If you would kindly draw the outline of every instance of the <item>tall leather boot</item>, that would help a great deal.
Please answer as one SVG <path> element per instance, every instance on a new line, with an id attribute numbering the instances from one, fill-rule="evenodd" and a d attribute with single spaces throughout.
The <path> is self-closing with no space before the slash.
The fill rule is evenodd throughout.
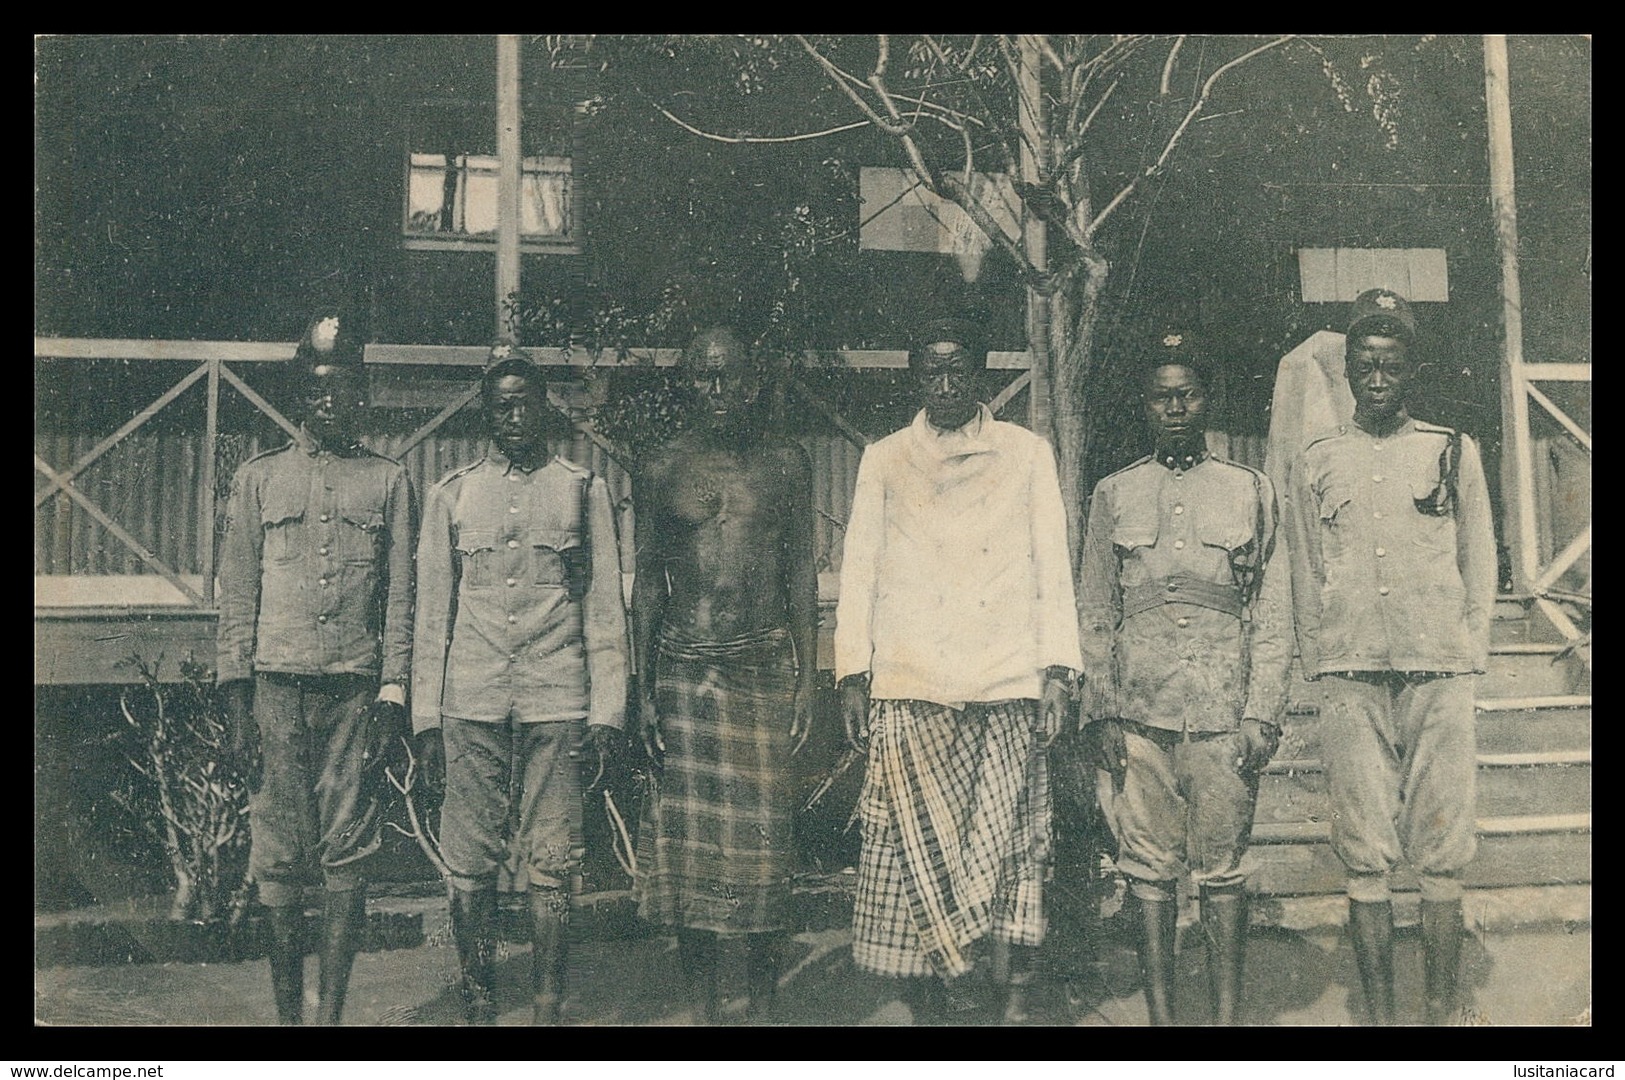
<path id="1" fill-rule="evenodd" d="M 497 906 L 496 891 L 491 888 L 468 891 L 452 888 L 450 910 L 460 968 L 460 994 L 463 1000 L 465 1021 L 474 1025 L 490 1025 L 495 1023 L 496 1013 L 492 997 L 494 978 L 495 922 Z"/>
<path id="2" fill-rule="evenodd" d="M 302 1024 L 304 945 L 304 910 L 302 905 L 270 907 L 268 922 L 270 931 L 269 954 L 274 998 L 279 1024 L 295 1026 Z"/>
<path id="3" fill-rule="evenodd" d="M 1394 1024 L 1393 935 L 1393 914 L 1391 901 L 1373 902 L 1349 901 L 1349 927 L 1371 1024 L 1385 1026 Z"/>
<path id="4" fill-rule="evenodd" d="M 1421 921 L 1424 945 L 1426 1012 L 1427 1023 L 1434 1025 L 1450 1024 L 1454 1019 L 1457 1006 L 1457 985 L 1463 928 L 1462 902 L 1458 899 L 1449 901 L 1421 901 Z"/>
<path id="5" fill-rule="evenodd" d="M 357 888 L 349 891 L 325 891 L 322 948 L 320 956 L 319 982 L 318 1025 L 337 1026 L 340 1022 L 365 908 L 365 888 Z"/>
<path id="6" fill-rule="evenodd" d="M 771 1021 L 774 1011 L 780 971 L 781 933 L 771 931 L 754 933 L 747 935 L 746 968 L 748 1000 L 746 1017 L 753 1022 Z"/>
<path id="7" fill-rule="evenodd" d="M 569 903 L 565 894 L 559 889 L 531 887 L 530 894 L 532 921 L 532 961 L 533 1025 L 544 1026 L 560 1023 L 562 1005 L 567 986 L 568 927 Z"/>
<path id="8" fill-rule="evenodd" d="M 1143 983 L 1150 1022 L 1154 1026 L 1174 1025 L 1173 994 L 1178 905 L 1177 900 L 1153 900 L 1139 899 L 1142 921 L 1139 955 Z"/>
<path id="9" fill-rule="evenodd" d="M 1237 1023 L 1242 993 L 1248 905 L 1246 893 L 1211 891 L 1204 889 L 1201 894 L 1201 920 L 1208 951 L 1208 966 L 1213 1022 L 1219 1025 L 1233 1025 Z"/>
<path id="10" fill-rule="evenodd" d="M 718 1022 L 716 983 L 718 947 L 716 934 L 708 931 L 679 928 L 677 932 L 680 962 L 697 1023 L 709 1025 Z"/>

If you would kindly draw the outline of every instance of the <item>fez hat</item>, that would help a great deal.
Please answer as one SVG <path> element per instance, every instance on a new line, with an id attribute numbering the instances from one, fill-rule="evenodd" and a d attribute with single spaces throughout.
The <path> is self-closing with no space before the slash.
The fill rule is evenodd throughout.
<path id="1" fill-rule="evenodd" d="M 1206 385 L 1212 375 L 1210 357 L 1200 337 L 1181 327 L 1163 327 L 1149 332 L 1143 337 L 1136 356 L 1147 379 L 1157 368 L 1172 364 L 1182 365 L 1194 370 Z"/>

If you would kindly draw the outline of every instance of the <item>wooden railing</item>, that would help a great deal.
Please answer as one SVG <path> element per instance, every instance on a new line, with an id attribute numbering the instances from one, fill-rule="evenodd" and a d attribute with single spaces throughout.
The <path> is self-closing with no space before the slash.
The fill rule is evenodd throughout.
<path id="1" fill-rule="evenodd" d="M 150 571 L 166 580 L 184 599 L 183 607 L 205 612 L 214 609 L 216 506 L 222 397 L 234 393 L 291 436 L 298 427 L 241 374 L 256 365 L 283 363 L 294 356 L 294 343 L 117 339 L 35 338 L 36 360 L 77 362 L 110 361 L 188 365 L 183 374 L 124 423 L 69 461 L 52 461 L 71 454 L 36 448 L 33 465 L 45 482 L 35 489 L 35 513 L 42 513 L 54 498 L 63 499 L 95 523 Z M 193 520 L 178 527 L 195 534 L 195 553 L 179 550 L 185 545 L 149 543 L 135 534 L 143 529 L 175 529 L 175 521 L 123 522 L 81 484 L 88 469 L 200 385 L 205 396 L 201 451 L 187 500 L 195 509 Z M 374 394 L 374 405 L 437 409 L 432 417 L 406 435 L 377 440 L 376 449 L 403 460 L 479 397 L 479 374 L 488 360 L 485 346 L 367 345 L 365 363 L 384 377 L 401 368 L 438 369 L 452 374 L 393 381 Z M 820 507 L 821 534 L 826 566 L 838 549 L 848 491 L 856 460 L 849 454 L 814 453 L 820 466 L 841 470 L 842 476 L 822 477 L 818 486 L 828 506 Z M 527 350 L 542 365 L 564 369 L 615 366 L 670 366 L 680 358 L 677 349 L 637 349 L 618 355 L 546 348 Z M 861 449 L 871 439 L 799 379 L 791 377 L 790 388 L 802 405 L 818 413 L 851 445 Z M 990 403 L 996 412 L 1006 406 L 1030 383 L 1025 352 L 991 354 L 989 367 L 1015 376 Z M 852 370 L 906 367 L 906 351 L 848 350 L 838 356 Z M 617 449 L 586 421 L 576 421 L 577 430 L 596 447 L 598 460 L 619 458 Z M 156 547 L 173 549 L 166 559 Z"/>

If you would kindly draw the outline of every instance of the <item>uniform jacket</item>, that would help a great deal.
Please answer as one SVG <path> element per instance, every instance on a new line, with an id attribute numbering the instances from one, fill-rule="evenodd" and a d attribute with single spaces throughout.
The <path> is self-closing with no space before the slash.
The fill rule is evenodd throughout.
<path id="1" fill-rule="evenodd" d="M 1256 470 L 1209 455 L 1183 470 L 1167 467 L 1150 456 L 1100 481 L 1092 495 L 1078 589 L 1083 621 L 1085 715 L 1092 719 L 1117 717 L 1164 729 L 1206 732 L 1236 730 L 1244 717 L 1274 722 L 1284 708 L 1291 649 L 1291 594 L 1287 560 L 1278 536 L 1276 500 L 1270 478 Z"/>
<path id="2" fill-rule="evenodd" d="M 985 406 L 975 420 L 959 431 L 937 434 L 921 411 L 912 425 L 867 447 L 861 460 L 845 539 L 835 641 L 836 676 L 870 671 L 872 698 L 924 700 L 959 708 L 967 702 L 1039 697 L 1046 666 L 1080 667 L 1076 612 L 1067 547 L 1065 519 L 1052 451 L 1046 441 L 1019 426 L 995 420 Z"/>
<path id="3" fill-rule="evenodd" d="M 1409 420 L 1394 434 L 1378 438 L 1349 423 L 1309 441 L 1294 466 L 1289 508 L 1297 635 L 1306 673 L 1313 675 L 1346 671 L 1483 672 L 1487 661 L 1490 621 L 1496 585 L 1496 554 L 1486 482 L 1475 442 L 1441 426 Z"/>
<path id="4" fill-rule="evenodd" d="M 417 647 L 414 659 L 412 704 L 415 731 L 439 727 L 442 715 L 479 722 L 550 722 L 587 718 L 590 724 L 623 726 L 628 668 L 627 630 L 615 522 L 605 482 L 589 470 L 558 457 L 533 471 L 516 464 L 494 447 L 485 459 L 444 477 L 428 494 L 418 553 Z"/>
<path id="5" fill-rule="evenodd" d="M 237 471 L 229 501 L 219 571 L 218 677 L 221 682 L 250 677 L 256 672 L 375 675 L 384 683 L 406 684 L 411 656 L 416 508 L 411 485 L 404 466 L 360 447 L 337 453 L 293 443 L 247 460 Z"/>

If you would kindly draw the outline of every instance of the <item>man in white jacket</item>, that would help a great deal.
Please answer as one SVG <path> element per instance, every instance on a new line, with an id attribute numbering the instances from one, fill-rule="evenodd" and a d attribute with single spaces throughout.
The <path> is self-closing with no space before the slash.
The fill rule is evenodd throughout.
<path id="1" fill-rule="evenodd" d="M 875 974 L 914 979 L 909 999 L 918 1019 L 941 1015 L 940 986 L 972 970 L 978 940 L 991 938 L 994 975 L 1008 979 L 1014 1011 L 1045 927 L 1040 888 L 1050 835 L 1045 748 L 1059 730 L 1081 662 L 1064 513 L 1052 450 L 1044 439 L 1016 425 L 996 421 L 977 393 L 985 357 L 972 324 L 947 318 L 925 324 L 910 357 L 924 406 L 911 425 L 868 447 L 861 462 L 845 543 L 834 658 L 848 739 L 868 753 L 867 777 L 860 799 L 863 843 L 854 916 L 854 960 Z"/>

